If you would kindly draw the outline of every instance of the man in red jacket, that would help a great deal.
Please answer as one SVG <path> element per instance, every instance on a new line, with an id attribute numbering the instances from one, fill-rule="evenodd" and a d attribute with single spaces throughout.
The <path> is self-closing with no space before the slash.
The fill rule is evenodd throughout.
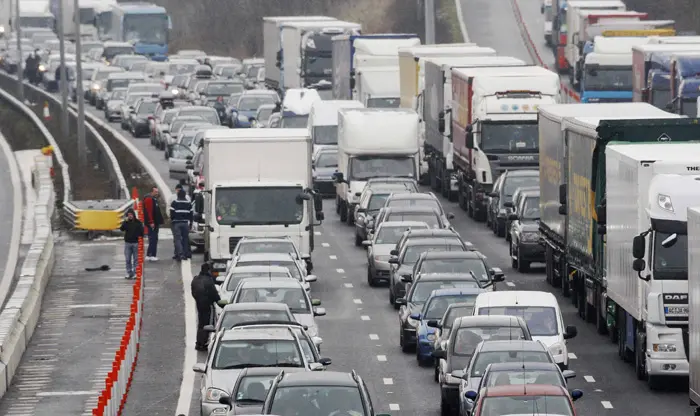
<path id="1" fill-rule="evenodd" d="M 149 195 L 145 196 L 143 201 L 144 205 L 144 222 L 148 230 L 148 246 L 146 256 L 146 260 L 151 261 L 158 261 L 157 252 L 159 228 L 164 222 L 158 200 L 159 196 L 159 191 L 157 187 L 154 187 Z"/>

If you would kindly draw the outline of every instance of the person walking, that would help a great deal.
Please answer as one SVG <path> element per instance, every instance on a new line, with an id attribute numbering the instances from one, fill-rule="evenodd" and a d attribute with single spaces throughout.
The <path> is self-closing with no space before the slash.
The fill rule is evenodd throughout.
<path id="1" fill-rule="evenodd" d="M 215 279 L 212 275 L 209 263 L 204 263 L 201 267 L 200 273 L 193 278 L 191 285 L 191 293 L 196 303 L 197 313 L 197 331 L 195 349 L 199 351 L 206 351 L 209 337 L 209 333 L 203 329 L 207 325 L 214 325 L 215 315 L 215 304 L 225 305 L 226 301 L 222 301 L 216 288 L 215 283 Z"/>
<path id="2" fill-rule="evenodd" d="M 159 190 L 157 187 L 153 187 L 151 193 L 143 198 L 144 210 L 144 221 L 148 229 L 148 246 L 146 254 L 146 261 L 158 261 L 157 253 L 159 230 L 164 221 L 160 208 L 158 200 L 159 196 Z"/>
<path id="3" fill-rule="evenodd" d="M 189 231 L 192 225 L 193 217 L 193 208 L 191 202 L 187 200 L 186 192 L 180 188 L 177 193 L 177 199 L 172 202 L 170 208 L 170 215 L 172 226 L 175 249 L 173 259 L 178 260 L 185 260 L 191 258 L 191 252 L 189 242 Z"/>
<path id="4" fill-rule="evenodd" d="M 136 269 L 139 237 L 140 238 L 144 236 L 144 226 L 142 222 L 136 218 L 135 212 L 132 208 L 128 208 L 126 215 L 126 218 L 123 222 L 120 228 L 124 233 L 124 239 L 125 247 L 124 249 L 126 265 L 126 279 L 134 279 L 136 275 Z"/>

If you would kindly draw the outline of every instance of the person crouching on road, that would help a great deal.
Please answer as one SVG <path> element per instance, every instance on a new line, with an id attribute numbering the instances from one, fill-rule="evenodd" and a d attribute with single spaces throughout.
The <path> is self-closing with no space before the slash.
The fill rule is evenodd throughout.
<path id="1" fill-rule="evenodd" d="M 134 279 L 136 275 L 136 269 L 139 237 L 140 238 L 144 236 L 144 224 L 136 218 L 134 209 L 127 209 L 126 217 L 120 228 L 124 233 L 125 248 L 124 249 L 127 275 L 124 277 L 127 279 Z"/>
<path id="2" fill-rule="evenodd" d="M 170 213 L 175 249 L 175 254 L 173 259 L 178 260 L 185 260 L 191 258 L 191 254 L 189 242 L 189 231 L 192 225 L 193 217 L 193 208 L 191 203 L 187 200 L 185 191 L 181 188 L 177 193 L 177 199 L 171 202 Z"/>
<path id="3" fill-rule="evenodd" d="M 216 288 L 215 283 L 215 279 L 211 273 L 210 265 L 206 263 L 201 266 L 201 272 L 192 280 L 191 287 L 191 293 L 196 302 L 197 314 L 197 332 L 195 349 L 199 351 L 206 351 L 209 337 L 209 333 L 203 329 L 207 325 L 214 325 L 215 315 L 215 304 L 224 304 L 228 302 L 222 301 Z"/>

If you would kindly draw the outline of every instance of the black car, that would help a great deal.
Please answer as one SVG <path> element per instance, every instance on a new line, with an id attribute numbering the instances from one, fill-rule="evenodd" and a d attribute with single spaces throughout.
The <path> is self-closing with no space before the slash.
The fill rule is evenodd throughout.
<path id="1" fill-rule="evenodd" d="M 510 230 L 512 222 L 509 216 L 514 213 L 518 215 L 517 207 L 520 206 L 520 202 L 526 193 L 532 193 L 530 192 L 539 193 L 540 191 L 539 186 L 531 186 L 529 187 L 522 187 L 517 189 L 513 196 L 512 201 L 505 204 L 507 211 L 505 240 L 510 243 L 510 237 L 511 239 Z"/>
<path id="2" fill-rule="evenodd" d="M 262 367 L 245 368 L 239 375 L 233 388 L 229 395 L 222 395 L 219 399 L 219 403 L 228 406 L 230 414 L 240 415 L 245 414 L 259 414 L 262 410 L 268 391 L 273 380 L 283 371 L 289 374 L 307 370 L 303 368 Z"/>
<path id="3" fill-rule="evenodd" d="M 158 102 L 158 98 L 143 98 L 136 103 L 133 110 L 131 112 L 129 119 L 129 130 L 134 138 L 136 138 L 150 135 L 150 129 L 149 118 L 153 117 Z"/>
<path id="4" fill-rule="evenodd" d="M 375 219 L 389 196 L 397 190 L 392 187 L 386 188 L 384 186 L 367 189 L 360 195 L 360 200 L 354 212 L 355 242 L 355 246 L 361 246 L 362 241 L 369 239 L 372 232 L 376 228 L 374 227 Z"/>
<path id="5" fill-rule="evenodd" d="M 509 247 L 512 267 L 520 272 L 524 272 L 528 271 L 532 262 L 536 262 L 543 263 L 545 255 L 544 247 L 540 242 L 539 226 L 540 214 L 539 206 L 540 200 L 539 192 L 527 192 L 520 201 L 520 205 L 516 208 L 515 213 L 509 214 L 509 219 L 512 222 L 510 231 L 511 241 Z"/>
<path id="6" fill-rule="evenodd" d="M 486 262 L 485 257 L 480 253 L 476 251 L 468 251 L 452 250 L 450 251 L 441 251 L 425 252 L 421 254 L 412 271 L 408 279 L 410 281 L 412 277 L 420 274 L 431 273 L 470 273 L 479 283 L 483 288 L 493 286 L 495 283 L 505 281 L 505 276 L 501 269 L 497 268 L 490 268 Z"/>
<path id="7" fill-rule="evenodd" d="M 282 415 L 287 414 L 312 415 L 328 415 L 337 412 L 341 414 L 359 414 L 365 416 L 391 416 L 387 414 L 376 414 L 366 384 L 354 371 L 348 373 L 328 371 L 318 372 L 291 372 L 282 371 L 273 381 L 263 407 L 262 414 Z"/>
<path id="8" fill-rule="evenodd" d="M 539 171 L 535 170 L 515 170 L 504 172 L 497 180 L 492 191 L 489 195 L 486 219 L 487 225 L 500 237 L 504 237 L 507 231 L 506 224 L 508 212 L 505 204 L 512 201 L 513 195 L 518 188 L 522 187 L 539 185 Z"/>

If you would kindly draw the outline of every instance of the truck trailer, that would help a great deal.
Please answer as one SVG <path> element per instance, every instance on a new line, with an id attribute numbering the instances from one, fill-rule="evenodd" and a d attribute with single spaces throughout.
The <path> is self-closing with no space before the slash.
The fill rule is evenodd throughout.
<path id="1" fill-rule="evenodd" d="M 696 44 L 666 44 L 650 43 L 654 40 L 651 37 L 648 44 L 635 46 L 632 48 L 633 60 L 633 102 L 647 102 L 653 104 L 658 108 L 665 109 L 666 105 L 670 102 L 670 81 L 665 83 L 665 88 L 653 92 L 656 97 L 652 97 L 653 78 L 669 74 L 670 70 L 670 59 L 673 53 L 678 52 L 687 52 L 700 51 L 700 36 Z M 662 83 L 656 83 L 661 87 Z"/>

